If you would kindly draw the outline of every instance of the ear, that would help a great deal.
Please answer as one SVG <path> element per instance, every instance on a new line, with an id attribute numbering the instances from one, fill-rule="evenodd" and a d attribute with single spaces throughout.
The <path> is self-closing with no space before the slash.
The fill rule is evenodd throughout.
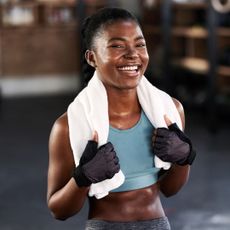
<path id="1" fill-rule="evenodd" d="M 87 50 L 85 53 L 85 57 L 87 61 L 88 64 L 93 67 L 96 68 L 97 66 L 96 67 L 95 55 L 94 51 L 90 50 Z"/>

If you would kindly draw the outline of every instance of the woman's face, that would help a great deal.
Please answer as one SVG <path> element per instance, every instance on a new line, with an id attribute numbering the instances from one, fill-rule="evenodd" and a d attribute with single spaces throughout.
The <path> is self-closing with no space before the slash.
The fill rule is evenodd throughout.
<path id="1" fill-rule="evenodd" d="M 94 38 L 93 55 L 94 61 L 96 66 L 96 70 L 99 76 L 106 87 L 114 87 L 118 89 L 130 89 L 135 88 L 138 84 L 147 67 L 149 58 L 144 37 L 140 28 L 134 21 L 119 21 L 109 25 L 105 26 L 98 35 Z"/>

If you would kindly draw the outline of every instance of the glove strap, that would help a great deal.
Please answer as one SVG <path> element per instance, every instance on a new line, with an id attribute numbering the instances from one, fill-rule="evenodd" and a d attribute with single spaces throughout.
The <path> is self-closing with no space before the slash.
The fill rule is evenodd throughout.
<path id="1" fill-rule="evenodd" d="M 87 187 L 91 185 L 92 183 L 84 174 L 81 166 L 80 165 L 76 167 L 73 172 L 72 176 L 75 180 L 75 181 L 79 188 L 80 187 Z"/>
<path id="2" fill-rule="evenodd" d="M 181 165 L 186 165 L 187 164 L 192 165 L 193 162 L 196 156 L 196 152 L 192 147 L 190 144 L 190 153 L 187 159 L 184 163 L 184 164 Z"/>
<path id="3" fill-rule="evenodd" d="M 189 155 L 186 160 L 182 162 L 178 162 L 177 164 L 182 166 L 187 165 L 187 164 L 192 165 L 193 162 L 196 156 L 196 152 L 193 148 L 191 140 L 180 130 L 176 123 L 174 123 L 169 126 L 169 130 L 174 131 L 181 140 L 189 144 L 190 148 L 190 152 Z"/>

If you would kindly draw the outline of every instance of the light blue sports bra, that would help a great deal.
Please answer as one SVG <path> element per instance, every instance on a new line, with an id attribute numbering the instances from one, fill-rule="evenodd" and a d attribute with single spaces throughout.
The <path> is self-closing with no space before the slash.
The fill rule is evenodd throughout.
<path id="1" fill-rule="evenodd" d="M 143 111 L 142 111 L 140 119 L 136 125 L 130 129 L 122 130 L 117 129 L 110 126 L 109 131 L 109 135 L 108 139 L 113 145 L 119 159 L 120 166 L 122 171 L 125 176 L 125 182 L 121 186 L 116 189 L 112 190 L 112 192 L 117 192 L 128 191 L 143 188 L 151 185 L 157 182 L 158 178 L 158 173 L 160 169 L 154 168 L 154 156 L 152 148 L 151 140 L 154 128 L 148 119 Z"/>

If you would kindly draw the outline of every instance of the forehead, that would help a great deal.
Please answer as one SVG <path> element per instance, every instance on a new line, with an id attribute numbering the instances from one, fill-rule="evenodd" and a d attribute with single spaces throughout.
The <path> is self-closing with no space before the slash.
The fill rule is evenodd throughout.
<path id="1" fill-rule="evenodd" d="M 136 22 L 131 20 L 125 21 L 119 20 L 121 21 L 118 21 L 105 25 L 102 27 L 98 38 L 110 39 L 114 37 L 119 37 L 123 38 L 127 37 L 130 38 L 134 38 L 138 37 L 143 36 L 143 35 L 142 31 L 140 27 Z"/>

